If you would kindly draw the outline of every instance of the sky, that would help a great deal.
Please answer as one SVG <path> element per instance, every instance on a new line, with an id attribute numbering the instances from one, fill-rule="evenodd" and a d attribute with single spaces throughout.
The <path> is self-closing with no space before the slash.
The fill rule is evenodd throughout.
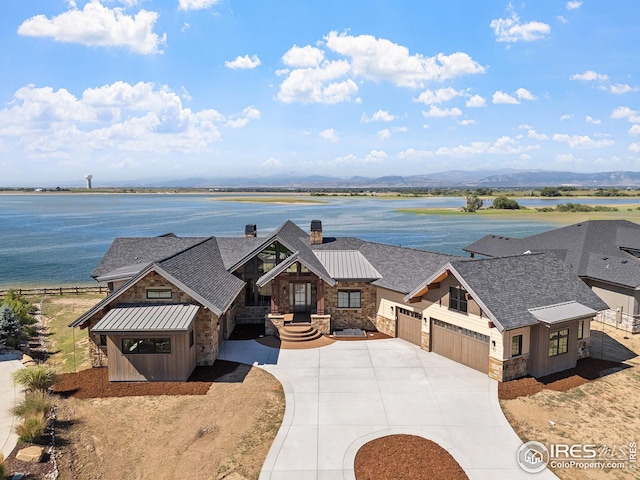
<path id="1" fill-rule="evenodd" d="M 54 186 L 55 182 L 74 181 L 83 186 L 85 174 L 92 174 L 94 185 L 139 179 L 292 175 L 325 175 L 338 177 L 428 174 L 451 170 L 534 169 L 587 172 L 640 169 L 640 4 L 637 0 L 597 1 L 592 0 L 509 2 L 502 1 L 328 0 L 317 2 L 294 0 L 3 0 L 0 33 L 0 186 Z"/>

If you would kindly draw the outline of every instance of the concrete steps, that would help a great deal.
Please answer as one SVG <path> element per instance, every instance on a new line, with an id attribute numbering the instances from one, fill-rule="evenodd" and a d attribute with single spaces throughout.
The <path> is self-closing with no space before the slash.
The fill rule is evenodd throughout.
<path id="1" fill-rule="evenodd" d="M 309 324 L 291 324 L 281 327 L 279 330 L 279 336 L 282 341 L 293 342 L 306 342 L 318 339 L 322 337 L 323 334 Z"/>

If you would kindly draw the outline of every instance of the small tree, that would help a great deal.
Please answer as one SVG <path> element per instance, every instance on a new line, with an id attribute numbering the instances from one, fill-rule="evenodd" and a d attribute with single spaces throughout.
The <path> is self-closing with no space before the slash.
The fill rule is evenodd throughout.
<path id="1" fill-rule="evenodd" d="M 493 209 L 519 209 L 520 207 L 517 201 L 513 199 L 510 199 L 505 196 L 497 196 L 493 201 Z"/>
<path id="2" fill-rule="evenodd" d="M 7 345 L 16 345 L 20 338 L 21 328 L 20 321 L 11 308 L 7 305 L 2 305 L 0 308 L 0 344 Z"/>
<path id="3" fill-rule="evenodd" d="M 540 194 L 543 197 L 555 197 L 562 196 L 562 195 L 561 191 L 557 188 L 553 187 L 545 187 L 541 189 Z"/>
<path id="4" fill-rule="evenodd" d="M 473 213 L 480 209 L 483 205 L 483 200 L 479 198 L 477 194 L 469 192 L 466 192 L 466 206 L 462 208 L 462 210 L 469 213 Z"/>

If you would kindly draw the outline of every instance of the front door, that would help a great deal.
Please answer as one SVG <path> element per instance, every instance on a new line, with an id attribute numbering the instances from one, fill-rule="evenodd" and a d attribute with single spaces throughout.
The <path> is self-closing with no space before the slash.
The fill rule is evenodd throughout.
<path id="1" fill-rule="evenodd" d="M 295 312 L 305 312 L 310 311 L 311 305 L 311 283 L 294 283 L 290 285 L 290 307 Z"/>

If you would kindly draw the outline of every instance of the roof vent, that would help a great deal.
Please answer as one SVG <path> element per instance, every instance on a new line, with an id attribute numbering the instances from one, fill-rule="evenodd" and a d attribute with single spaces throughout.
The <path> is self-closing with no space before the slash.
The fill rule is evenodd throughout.
<path id="1" fill-rule="evenodd" d="M 255 224 L 247 224 L 245 227 L 245 237 L 248 238 L 253 238 L 257 237 L 257 225 Z"/>

